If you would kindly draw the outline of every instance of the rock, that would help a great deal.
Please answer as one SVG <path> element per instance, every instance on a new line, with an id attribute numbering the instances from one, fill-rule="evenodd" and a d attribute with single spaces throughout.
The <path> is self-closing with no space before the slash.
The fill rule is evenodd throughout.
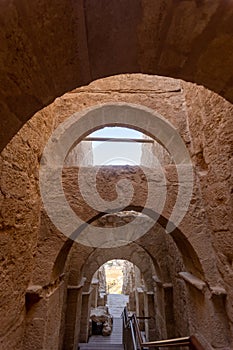
<path id="1" fill-rule="evenodd" d="M 96 333 L 91 332 L 93 333 L 91 334 L 100 334 L 100 329 L 103 336 L 107 336 L 111 334 L 112 330 L 113 319 L 112 315 L 110 315 L 107 307 L 105 306 L 100 306 L 91 310 L 90 318 L 92 321 L 92 327 L 93 329 L 93 321 L 96 325 L 94 327 L 95 327 Z"/>

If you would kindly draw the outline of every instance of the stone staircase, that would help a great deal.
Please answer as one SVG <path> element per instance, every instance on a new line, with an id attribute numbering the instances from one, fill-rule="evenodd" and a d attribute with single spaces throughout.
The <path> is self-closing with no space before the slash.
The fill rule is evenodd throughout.
<path id="1" fill-rule="evenodd" d="M 88 343 L 80 343 L 79 346 L 80 350 L 125 350 L 122 341 L 122 321 L 121 314 L 125 305 L 129 298 L 123 295 L 118 295 L 110 294 L 108 297 L 108 304 L 110 313 L 113 315 L 113 328 L 112 332 L 110 336 L 105 336 L 97 335 L 91 336 Z"/>
<path id="2" fill-rule="evenodd" d="M 122 343 L 122 319 L 120 318 L 115 318 L 113 315 L 113 327 L 112 334 L 109 336 L 104 336 L 106 337 L 99 335 L 91 336 L 88 343 L 81 343 L 79 344 L 80 348 L 80 350 L 109 350 L 124 350 L 124 347 Z"/>
<path id="3" fill-rule="evenodd" d="M 80 350 L 109 350 L 124 350 L 124 348 L 123 344 L 91 344 L 88 343 L 84 344 L 80 344 Z"/>

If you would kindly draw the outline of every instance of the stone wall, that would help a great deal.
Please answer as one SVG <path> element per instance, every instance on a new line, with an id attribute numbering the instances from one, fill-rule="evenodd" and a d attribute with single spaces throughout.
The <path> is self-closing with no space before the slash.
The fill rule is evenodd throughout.
<path id="1" fill-rule="evenodd" d="M 65 160 L 64 165 L 67 166 L 79 166 L 77 167 L 84 166 L 92 166 L 93 164 L 92 142 L 80 142 L 77 146 L 72 149 Z"/>
<path id="2" fill-rule="evenodd" d="M 94 247 L 79 246 L 76 253 L 82 265 L 72 266 L 72 272 L 66 259 L 69 253 L 71 259 L 75 251 L 64 235 L 59 233 L 42 210 L 38 186 L 38 168 L 43 148 L 52 130 L 70 115 L 87 107 L 106 102 L 124 102 L 141 104 L 156 110 L 174 125 L 181 135 L 189 150 L 195 165 L 195 181 L 194 194 L 187 214 L 180 226 L 172 235 L 175 242 L 164 240 L 163 220 L 156 230 L 156 239 L 152 241 L 150 233 L 138 241 L 153 259 L 153 263 L 162 274 L 156 277 L 154 290 L 157 295 L 157 302 L 163 301 L 166 294 L 171 304 L 171 290 L 168 284 L 172 281 L 174 312 L 177 335 L 183 335 L 182 325 L 184 313 L 188 320 L 187 331 L 201 331 L 204 338 L 216 348 L 227 349 L 230 336 L 228 327 L 232 325 L 232 217 L 232 106 L 220 97 L 203 88 L 162 77 L 135 75 L 123 75 L 97 81 L 84 88 L 77 89 L 56 100 L 53 105 L 41 111 L 16 136 L 1 155 L 0 169 L 1 239 L 1 325 L 0 343 L 3 350 L 24 348 L 22 344 L 24 324 L 30 325 L 31 314 L 26 311 L 25 298 L 33 286 L 39 286 L 44 291 L 52 286 L 56 286 L 49 301 L 44 298 L 39 304 L 46 308 L 47 322 L 43 335 L 43 350 L 52 349 L 48 336 L 53 328 L 54 335 L 63 334 L 65 326 L 60 324 L 59 315 L 65 315 L 66 301 L 62 288 L 66 289 L 66 283 L 76 288 L 80 283 L 85 263 L 94 253 Z M 116 197 L 115 187 L 116 181 L 125 176 L 135 184 L 136 193 L 131 204 L 143 206 L 147 193 L 147 188 L 142 170 L 129 167 L 124 169 L 110 168 L 100 171 L 98 177 L 98 189 L 105 200 L 112 200 Z M 64 185 L 67 197 L 72 207 L 85 221 L 99 213 L 86 205 L 79 193 L 76 180 L 77 169 L 67 167 L 64 171 Z M 165 168 L 169 198 L 166 203 L 164 217 L 168 217 L 175 200 L 177 189 L 177 176 L 172 164 Z M 205 283 L 204 291 L 199 291 L 192 280 L 188 282 L 178 275 L 184 269 Z M 164 305 L 159 311 L 161 336 L 167 332 L 165 322 L 172 322 Z M 37 328 L 25 328 L 28 341 L 37 333 Z M 58 297 L 60 304 L 58 313 L 51 324 L 53 306 L 58 304 Z M 60 280 L 62 273 L 70 271 L 69 280 Z M 210 335 L 210 327 L 216 330 L 217 337 Z M 152 183 L 156 178 L 156 173 L 150 173 Z M 84 314 L 78 316 L 84 319 L 88 315 Z M 103 253 L 96 251 L 98 257 Z M 80 301 L 80 294 L 75 296 Z M 60 337 L 60 348 L 63 341 Z M 90 183 L 87 188 L 91 192 Z M 79 335 L 75 334 L 76 342 Z"/>
<path id="3" fill-rule="evenodd" d="M 222 302 L 226 303 L 227 310 L 232 330 L 233 324 L 233 312 L 231 300 L 233 295 L 232 293 L 233 253 L 233 227 L 232 223 L 233 211 L 233 174 L 232 170 L 233 160 L 233 148 L 232 144 L 233 126 L 232 120 L 233 108 L 231 104 L 219 96 L 201 87 L 197 87 L 190 84 L 184 84 L 184 88 L 186 100 L 191 142 L 190 153 L 194 162 L 200 183 L 200 188 L 203 205 L 205 209 L 208 220 L 208 226 L 210 230 L 214 248 L 216 253 L 216 261 L 219 272 L 224 281 L 224 285 L 228 295 L 225 301 L 216 301 L 217 305 Z M 219 346 L 217 339 L 215 345 Z M 225 333 L 221 329 L 220 333 Z"/>
<path id="4" fill-rule="evenodd" d="M 38 172 L 40 159 L 43 148 L 48 137 L 53 129 L 54 117 L 51 106 L 47 108 L 37 114 L 31 121 L 26 124 L 8 145 L 1 154 L 0 159 L 0 170 L 1 174 L 0 183 L 0 202 L 1 206 L 0 219 L 0 256 L 1 284 L 1 316 L 0 347 L 4 350 L 21 348 L 22 344 L 25 315 L 26 311 L 25 306 L 25 294 L 32 277 L 38 236 L 40 228 L 40 216 L 41 202 L 38 185 Z"/>
<path id="5" fill-rule="evenodd" d="M 106 293 L 107 291 L 106 279 L 106 275 L 104 266 L 101 266 L 98 271 L 98 274 L 97 274 L 99 282 L 99 293 Z"/>
<path id="6" fill-rule="evenodd" d="M 142 151 L 140 163 L 142 166 L 150 168 L 154 168 L 158 166 L 159 165 L 164 166 L 172 163 L 172 158 L 164 147 L 157 142 L 155 141 L 153 144 L 149 143 L 142 144 Z"/>
<path id="7" fill-rule="evenodd" d="M 128 261 L 124 261 L 123 270 L 123 281 L 122 290 L 122 294 L 130 295 L 130 294 L 135 288 L 135 278 L 134 265 Z"/>
<path id="8" fill-rule="evenodd" d="M 192 1 L 170 2 L 147 0 L 136 1 L 129 0 L 122 2 L 112 1 L 110 6 L 105 6 L 105 0 L 98 1 L 76 2 L 65 0 L 63 2 L 55 1 L 48 4 L 47 0 L 36 2 L 27 0 L 21 1 L 14 0 L 10 2 L 2 1 L 0 5 L 1 35 L 2 48 L 0 57 L 1 67 L 0 78 L 1 82 L 0 103 L 2 112 L 0 141 L 2 149 L 16 132 L 34 113 L 50 103 L 57 97 L 74 88 L 99 78 L 127 72 L 139 72 L 183 79 L 201 84 L 233 101 L 232 76 L 233 59 L 231 54 L 233 46 L 232 35 L 232 26 L 233 8 L 230 1 Z"/>
<path id="9" fill-rule="evenodd" d="M 98 80 L 93 82 L 87 86 L 76 89 L 55 100 L 53 104 L 53 109 L 56 116 L 56 125 L 58 125 L 71 115 L 86 108 L 110 102 L 123 102 L 142 105 L 151 108 L 163 116 L 174 125 L 181 134 L 185 141 L 189 141 L 186 117 L 185 99 L 180 80 L 170 79 L 170 78 L 137 74 L 125 74 Z"/>

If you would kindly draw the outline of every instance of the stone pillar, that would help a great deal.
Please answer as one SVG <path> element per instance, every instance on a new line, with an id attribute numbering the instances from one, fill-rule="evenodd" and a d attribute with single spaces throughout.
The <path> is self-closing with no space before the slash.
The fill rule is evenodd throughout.
<path id="1" fill-rule="evenodd" d="M 135 290 L 131 292 L 130 291 L 129 298 L 129 310 L 135 312 L 136 312 L 136 298 L 135 294 L 136 292 Z"/>
<path id="2" fill-rule="evenodd" d="M 145 316 L 144 305 L 144 292 L 142 288 L 138 287 L 136 290 L 135 297 L 136 295 L 136 315 L 139 317 L 143 317 Z M 139 320 L 139 322 L 140 330 L 143 331 L 145 330 L 144 323 L 144 322 Z"/>
<path id="3" fill-rule="evenodd" d="M 167 337 L 166 320 L 165 313 L 164 292 L 163 284 L 157 276 L 153 276 L 153 277 L 155 284 L 154 290 L 155 300 L 154 298 L 155 304 L 155 314 L 156 320 L 155 318 L 156 326 L 156 339 L 166 339 Z"/>
<path id="4" fill-rule="evenodd" d="M 92 278 L 92 281 L 91 286 L 93 290 L 92 293 L 91 307 L 94 308 L 96 308 L 98 306 L 98 302 L 99 288 L 99 280 L 94 278 L 93 280 Z"/>
<path id="5" fill-rule="evenodd" d="M 144 316 L 147 317 L 149 316 L 148 304 L 148 300 L 147 291 L 144 291 L 143 296 L 144 312 Z M 146 319 L 145 320 L 141 320 L 140 323 L 143 324 L 144 324 L 144 328 L 147 341 L 148 339 L 149 341 L 149 325 L 148 321 L 150 320 Z"/>
<path id="6" fill-rule="evenodd" d="M 156 324 L 155 319 L 155 305 L 154 294 L 152 291 L 146 293 L 147 295 L 147 303 L 145 304 L 147 308 L 146 312 L 146 316 L 151 317 L 148 321 L 148 332 L 147 337 L 149 341 L 157 340 Z"/>
<path id="7" fill-rule="evenodd" d="M 98 293 L 97 307 L 98 306 L 105 306 L 107 303 L 107 294 L 102 292 L 103 293 Z"/>
<path id="8" fill-rule="evenodd" d="M 61 322 L 64 303 L 64 282 L 62 280 L 57 284 L 44 287 L 40 286 L 30 286 L 27 291 L 26 296 L 26 312 L 25 332 L 23 342 L 23 350 L 29 350 L 33 349 L 38 350 L 56 350 L 61 347 L 60 340 Z"/>
<path id="9" fill-rule="evenodd" d="M 82 279 L 81 283 L 76 286 L 68 286 L 67 291 L 67 305 L 66 314 L 65 329 L 65 333 L 63 345 L 63 350 L 73 350 L 77 349 L 79 341 L 80 327 L 81 316 L 82 298 L 82 288 L 84 284 L 85 279 Z"/>
<path id="10" fill-rule="evenodd" d="M 91 288 L 90 287 L 90 291 L 82 293 L 82 310 L 81 315 L 80 334 L 80 342 L 84 343 L 88 342 L 89 334 L 89 323 L 91 306 L 92 294 L 93 289 Z"/>
<path id="11" fill-rule="evenodd" d="M 175 326 L 174 319 L 174 315 L 173 296 L 173 285 L 170 283 L 165 283 L 163 284 L 164 294 L 164 298 L 165 314 L 166 326 L 167 332 L 167 336 L 168 338 L 172 338 L 175 337 L 175 329 L 174 324 Z"/>

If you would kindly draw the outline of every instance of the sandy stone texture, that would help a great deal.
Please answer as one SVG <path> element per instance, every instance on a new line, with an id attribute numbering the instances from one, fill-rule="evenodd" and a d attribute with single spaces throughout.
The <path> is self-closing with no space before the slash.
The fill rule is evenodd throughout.
<path id="1" fill-rule="evenodd" d="M 129 259 L 137 262 L 146 275 L 145 265 L 139 262 L 145 258 L 150 269 L 145 280 L 150 281 L 151 291 L 156 295 L 158 315 L 158 335 L 191 333 L 200 332 L 206 343 L 214 348 L 229 349 L 233 318 L 232 301 L 232 157 L 232 105 L 221 97 L 201 87 L 183 82 L 160 77 L 127 74 L 97 81 L 88 86 L 76 89 L 58 99 L 50 106 L 38 113 L 15 137 L 1 155 L 0 203 L 1 207 L 0 221 L 1 307 L 1 327 L 0 342 L 2 350 L 15 349 L 29 349 L 33 340 L 36 349 L 40 346 L 45 350 L 62 349 L 62 344 L 67 318 L 66 308 L 70 310 L 73 301 L 80 313 L 82 290 L 88 286 L 82 282 L 87 260 L 95 273 L 104 257 L 108 258 L 125 253 Z M 171 236 L 166 237 L 164 229 L 166 219 L 171 211 L 177 192 L 177 175 L 173 164 L 164 166 L 169 196 L 161 220 L 156 228 L 138 241 L 131 256 L 129 250 L 115 251 L 110 254 L 80 245 L 75 248 L 69 240 L 55 228 L 43 211 L 38 186 L 38 170 L 43 148 L 48 138 L 56 127 L 74 113 L 107 102 L 122 102 L 140 104 L 155 110 L 173 124 L 183 139 L 191 155 L 195 171 L 194 192 L 187 214 L 177 230 Z M 136 191 L 132 201 L 134 205 L 143 206 L 147 195 L 147 185 L 142 170 L 130 167 L 122 168 L 101 169 L 98 176 L 98 188 L 104 200 L 113 200 L 116 194 L 115 187 L 117 180 L 125 176 L 133 182 Z M 85 204 L 79 193 L 76 178 L 78 168 L 65 168 L 63 177 L 67 198 L 71 206 L 85 220 L 93 218 L 98 212 Z M 177 276 L 183 269 L 204 282 L 203 292 L 197 289 L 193 278 L 188 282 Z M 163 305 L 172 305 L 170 282 L 172 285 L 175 308 L 173 318 L 169 320 L 168 309 Z M 26 295 L 32 301 L 37 297 L 41 300 L 33 304 L 28 313 L 25 301 Z M 71 342 L 78 339 L 78 325 L 69 338 Z M 152 183 L 156 178 L 156 171 L 149 173 Z M 91 184 L 87 182 L 87 190 L 91 193 Z M 22 346 L 23 333 L 25 329 L 25 341 Z M 172 329 L 173 320 L 175 320 L 176 330 Z M 79 288 L 75 295 L 73 287 Z M 189 319 L 183 330 L 185 319 Z M 149 255 L 154 263 L 150 265 Z M 166 330 L 166 321 L 170 325 Z M 54 318 L 54 307 L 57 313 Z M 214 14 L 214 4 L 211 7 Z"/>

